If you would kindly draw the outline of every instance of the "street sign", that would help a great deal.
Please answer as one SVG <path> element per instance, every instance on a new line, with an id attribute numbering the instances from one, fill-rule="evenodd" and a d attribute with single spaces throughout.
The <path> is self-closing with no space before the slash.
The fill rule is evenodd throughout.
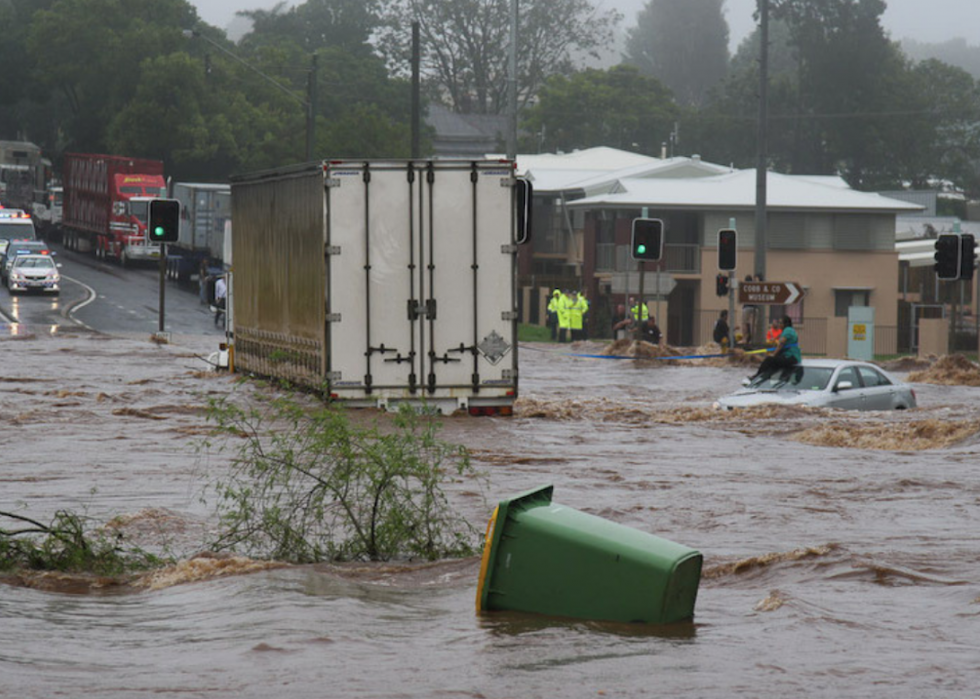
<path id="1" fill-rule="evenodd" d="M 739 282 L 738 293 L 738 300 L 740 304 L 774 305 L 791 305 L 797 302 L 803 295 L 803 291 L 798 283 L 788 282 L 746 282 Z"/>

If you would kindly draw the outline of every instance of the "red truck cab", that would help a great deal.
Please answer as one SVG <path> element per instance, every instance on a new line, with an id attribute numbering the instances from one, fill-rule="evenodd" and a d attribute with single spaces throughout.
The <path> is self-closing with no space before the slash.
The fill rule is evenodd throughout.
<path id="1" fill-rule="evenodd" d="M 160 245 L 148 241 L 147 232 L 149 203 L 152 199 L 167 197 L 167 191 L 162 162 L 117 156 L 89 154 L 65 154 L 65 197 L 62 223 L 64 244 L 69 249 L 81 251 L 94 251 L 99 258 L 114 258 L 124 265 L 132 261 L 155 259 L 160 257 Z"/>

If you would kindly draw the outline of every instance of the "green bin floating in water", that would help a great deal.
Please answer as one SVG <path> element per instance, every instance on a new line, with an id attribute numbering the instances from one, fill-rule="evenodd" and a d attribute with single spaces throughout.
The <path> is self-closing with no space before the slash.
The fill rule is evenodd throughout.
<path id="1" fill-rule="evenodd" d="M 544 486 L 499 503 L 488 525 L 476 600 L 477 611 L 508 610 L 596 620 L 624 622 L 668 623 L 692 619 L 700 578 L 703 556 L 694 549 L 551 502 L 553 486 Z"/>

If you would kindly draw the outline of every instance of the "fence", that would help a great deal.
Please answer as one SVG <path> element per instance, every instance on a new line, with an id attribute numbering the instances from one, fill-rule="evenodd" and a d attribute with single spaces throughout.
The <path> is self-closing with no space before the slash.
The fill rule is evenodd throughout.
<path id="1" fill-rule="evenodd" d="M 826 355 L 828 344 L 827 328 L 828 323 L 826 318 L 810 317 L 805 317 L 793 325 L 800 338 L 800 345 L 806 355 Z M 719 310 L 697 310 L 698 318 L 695 339 L 696 343 L 701 346 L 713 341 L 713 328 L 719 316 Z M 764 339 L 764 334 L 768 324 L 767 314 L 764 309 L 760 319 L 761 329 L 756 331 L 759 337 L 755 338 L 755 345 L 759 346 Z M 732 326 L 733 333 L 738 326 Z"/>

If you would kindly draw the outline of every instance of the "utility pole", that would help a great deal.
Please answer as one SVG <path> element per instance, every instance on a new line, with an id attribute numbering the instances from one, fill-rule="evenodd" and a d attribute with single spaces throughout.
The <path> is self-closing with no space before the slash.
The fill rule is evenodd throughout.
<path id="1" fill-rule="evenodd" d="M 420 103 L 420 25 L 418 21 L 413 21 L 412 26 L 411 89 L 411 158 L 417 160 L 420 156 Z"/>
<path id="2" fill-rule="evenodd" d="M 760 19 L 760 71 L 758 129 L 757 146 L 755 228 L 754 273 L 759 280 L 766 280 L 767 226 L 767 179 L 768 159 L 767 150 L 768 128 L 768 74 L 769 52 L 769 0 L 758 0 Z M 758 311 L 753 319 L 753 326 L 748 329 L 753 336 L 757 332 Z M 754 337 L 745 338 L 750 345 Z"/>
<path id="3" fill-rule="evenodd" d="M 508 67 L 508 114 L 507 155 L 509 159 L 516 160 L 517 150 L 517 41 L 518 19 L 518 0 L 511 0 L 510 35 L 510 43 Z"/>
<path id="4" fill-rule="evenodd" d="M 308 78 L 307 103 L 306 105 L 307 113 L 306 159 L 308 163 L 315 159 L 315 125 L 316 115 L 317 93 L 318 65 L 315 51 L 311 56 L 311 66 Z"/>

